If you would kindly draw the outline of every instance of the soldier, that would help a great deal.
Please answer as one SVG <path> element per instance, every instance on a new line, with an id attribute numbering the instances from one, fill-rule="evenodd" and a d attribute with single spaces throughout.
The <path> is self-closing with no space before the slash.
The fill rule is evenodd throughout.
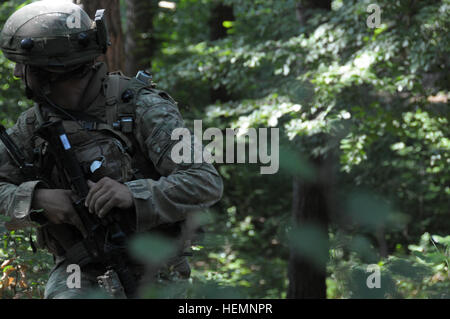
<path id="1" fill-rule="evenodd" d="M 104 220 L 113 209 L 119 209 L 119 223 L 126 234 L 153 232 L 167 236 L 180 245 L 187 244 L 186 225 L 195 212 L 210 206 L 220 199 L 223 189 L 222 180 L 212 165 L 205 163 L 175 163 L 171 158 L 171 149 L 177 141 L 171 140 L 171 131 L 184 125 L 176 103 L 167 93 L 155 89 L 146 73 L 141 73 L 135 78 L 128 78 L 119 73 L 108 73 L 104 63 L 95 62 L 96 58 L 105 53 L 108 43 L 107 30 L 100 10 L 94 22 L 78 5 L 60 1 L 38 1 L 20 8 L 7 20 L 1 34 L 0 45 L 5 57 L 17 63 L 13 74 L 25 82 L 27 96 L 36 102 L 34 107 L 22 113 L 13 127 L 8 130 L 9 135 L 25 155 L 27 162 L 31 162 L 39 169 L 41 180 L 26 179 L 9 155 L 4 145 L 0 142 L 0 212 L 10 217 L 9 229 L 37 227 L 38 247 L 45 248 L 54 255 L 56 265 L 51 272 L 45 291 L 45 298 L 75 298 L 85 296 L 86 291 L 97 286 L 97 278 L 106 272 L 105 266 L 101 263 L 82 264 L 81 289 L 68 288 L 66 267 L 84 253 L 77 250 L 78 243 L 86 237 L 87 231 L 74 208 L 73 201 L 77 199 L 72 189 L 65 187 L 61 171 L 48 149 L 48 142 L 35 132 L 45 122 L 62 121 L 67 136 L 89 182 L 89 192 L 84 203 L 91 213 Z M 176 275 L 180 278 L 189 278 L 190 269 L 181 247 L 174 256 L 158 267 L 152 278 Z M 141 281 L 144 271 L 140 264 L 130 260 L 134 278 Z"/>

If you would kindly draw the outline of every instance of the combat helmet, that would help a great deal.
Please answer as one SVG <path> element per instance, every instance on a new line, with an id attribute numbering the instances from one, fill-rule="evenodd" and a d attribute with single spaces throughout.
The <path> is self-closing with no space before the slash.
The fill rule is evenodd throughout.
<path id="1" fill-rule="evenodd" d="M 45 0 L 31 3 L 18 10 L 7 19 L 0 36 L 0 47 L 6 57 L 14 62 L 33 66 L 53 72 L 60 73 L 65 73 L 85 63 L 92 61 L 97 57 L 105 53 L 109 43 L 106 22 L 104 16 L 104 10 L 98 10 L 94 21 L 92 21 L 86 12 L 79 6 L 68 1 L 55 1 Z"/>

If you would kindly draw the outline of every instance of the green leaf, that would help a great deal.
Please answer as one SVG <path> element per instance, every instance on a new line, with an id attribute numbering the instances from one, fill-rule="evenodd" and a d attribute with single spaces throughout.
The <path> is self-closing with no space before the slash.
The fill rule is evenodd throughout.
<path id="1" fill-rule="evenodd" d="M 226 28 L 230 28 L 233 27 L 234 22 L 232 21 L 223 21 L 222 25 Z"/>

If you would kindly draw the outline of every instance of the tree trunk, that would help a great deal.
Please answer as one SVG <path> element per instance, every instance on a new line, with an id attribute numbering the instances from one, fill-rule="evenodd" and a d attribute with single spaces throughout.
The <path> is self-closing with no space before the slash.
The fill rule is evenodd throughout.
<path id="1" fill-rule="evenodd" d="M 312 225 L 317 226 L 328 239 L 328 228 L 330 212 L 329 210 L 330 194 L 329 189 L 331 173 L 330 157 L 325 164 L 324 157 L 320 156 L 310 159 L 315 166 L 317 174 L 315 181 L 301 181 L 298 177 L 294 177 L 293 182 L 293 195 L 292 216 L 294 221 L 298 226 L 307 225 Z M 289 285 L 288 289 L 287 298 L 303 299 L 306 298 L 326 298 L 326 263 L 319 266 L 303 256 L 293 248 L 291 248 L 288 270 Z M 309 9 L 316 9 L 331 10 L 331 0 L 302 0 L 297 3 L 296 12 L 299 23 L 304 26 L 307 22 L 309 17 Z M 328 256 L 328 242 L 327 245 L 317 248 L 324 251 L 316 251 L 316 253 L 324 256 Z"/>
<path id="2" fill-rule="evenodd" d="M 121 23 L 120 6 L 120 0 L 75 0 L 74 2 L 81 5 L 91 18 L 94 19 L 96 10 L 101 9 L 106 9 L 107 22 L 111 46 L 109 46 L 105 57 L 105 62 L 107 63 L 109 71 L 124 70 L 124 50 L 123 35 Z"/>
<path id="3" fill-rule="evenodd" d="M 331 11 L 331 0 L 302 0 L 298 2 L 297 1 L 296 10 L 296 15 L 298 20 L 301 25 L 305 25 L 310 17 L 311 17 L 311 12 L 308 12 L 309 9 L 321 9 L 329 11 Z"/>
<path id="4" fill-rule="evenodd" d="M 320 176 L 316 182 L 303 182 L 298 177 L 294 177 L 293 184 L 293 200 L 292 211 L 293 219 L 296 225 L 301 226 L 307 225 L 316 226 L 326 236 L 328 236 L 328 218 L 329 214 L 327 188 L 323 183 Z M 288 269 L 289 284 L 287 298 L 301 299 L 314 298 L 326 298 L 326 263 L 320 266 L 303 256 L 292 246 L 291 250 Z M 328 244 L 325 246 L 316 246 L 316 254 L 328 256 Z M 321 167 L 321 159 L 315 159 L 317 171 L 324 171 Z"/>
<path id="5" fill-rule="evenodd" d="M 219 3 L 213 7 L 211 11 L 211 15 L 209 21 L 210 36 L 210 40 L 213 41 L 221 39 L 227 37 L 227 29 L 223 25 L 223 21 L 233 21 L 235 20 L 232 6 L 228 6 L 221 3 Z M 225 87 L 221 86 L 215 89 L 211 87 L 210 94 L 212 103 L 215 103 L 217 101 L 225 102 L 231 100 L 231 98 L 227 91 Z"/>
<path id="6" fill-rule="evenodd" d="M 157 48 L 157 43 L 153 33 L 153 18 L 157 12 L 158 8 L 158 0 L 126 0 L 127 7 L 126 11 L 127 23 L 127 28 L 125 44 L 125 50 L 127 58 L 125 64 L 125 73 L 130 76 L 132 76 L 136 74 L 138 70 L 144 70 L 151 71 L 151 60 Z"/>

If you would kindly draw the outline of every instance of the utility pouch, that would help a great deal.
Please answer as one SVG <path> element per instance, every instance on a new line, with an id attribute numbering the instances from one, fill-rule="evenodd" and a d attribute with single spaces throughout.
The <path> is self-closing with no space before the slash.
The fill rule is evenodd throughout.
<path id="1" fill-rule="evenodd" d="M 109 295 L 115 299 L 125 299 L 127 298 L 125 294 L 124 289 L 119 278 L 118 274 L 112 269 L 108 269 L 103 275 L 97 277 L 98 283 L 100 288 L 101 288 Z"/>

